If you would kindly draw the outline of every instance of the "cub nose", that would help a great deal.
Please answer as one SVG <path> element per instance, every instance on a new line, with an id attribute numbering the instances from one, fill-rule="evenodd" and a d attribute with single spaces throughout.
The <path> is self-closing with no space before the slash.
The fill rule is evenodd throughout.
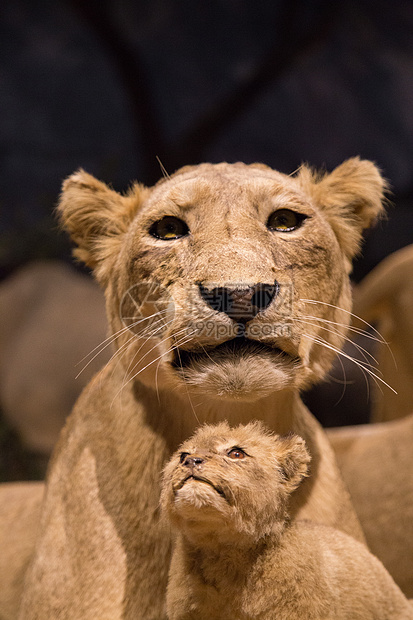
<path id="1" fill-rule="evenodd" d="M 196 456 L 188 456 L 183 460 L 183 465 L 189 468 L 193 469 L 197 467 L 199 467 L 204 463 L 204 459 L 200 457 Z"/>
<path id="2" fill-rule="evenodd" d="M 259 283 L 245 288 L 239 287 L 219 287 L 209 290 L 201 284 L 199 284 L 200 293 L 205 302 L 215 311 L 226 313 L 232 319 L 239 322 L 246 322 L 250 320 L 269 306 L 278 293 L 279 289 L 279 285 L 275 280 L 274 284 Z"/>

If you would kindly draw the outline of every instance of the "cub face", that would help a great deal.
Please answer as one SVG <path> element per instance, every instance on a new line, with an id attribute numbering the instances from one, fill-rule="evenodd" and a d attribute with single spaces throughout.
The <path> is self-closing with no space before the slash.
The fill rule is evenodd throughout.
<path id="1" fill-rule="evenodd" d="M 276 390 L 302 388 L 323 377 L 342 343 L 349 320 L 351 301 L 349 284 L 350 260 L 358 248 L 361 234 L 382 209 L 384 182 L 373 163 L 351 159 L 328 175 L 317 177 L 304 166 L 296 176 L 286 176 L 262 165 L 208 164 L 185 168 L 149 189 L 136 185 L 123 197 L 81 170 L 65 182 L 59 208 L 62 220 L 79 246 L 76 254 L 94 269 L 97 277 L 105 286 L 109 319 L 128 378 L 225 399 L 253 401 Z"/>
<path id="2" fill-rule="evenodd" d="M 231 429 L 227 423 L 201 427 L 194 436 L 185 442 L 172 457 L 164 470 L 160 506 L 174 524 L 191 535 L 218 536 L 222 533 L 231 539 L 231 535 L 244 535 L 257 539 L 274 531 L 274 525 L 283 525 L 286 518 L 286 509 L 288 497 L 306 475 L 310 458 L 303 439 L 297 436 L 282 437 L 268 432 L 260 422 L 254 422 Z"/>

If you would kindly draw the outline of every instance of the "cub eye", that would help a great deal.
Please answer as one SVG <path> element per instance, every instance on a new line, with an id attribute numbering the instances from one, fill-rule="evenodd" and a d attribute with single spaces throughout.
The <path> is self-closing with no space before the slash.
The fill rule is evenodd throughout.
<path id="1" fill-rule="evenodd" d="M 189 453 L 187 452 L 182 452 L 180 455 L 180 463 L 183 464 L 187 456 L 189 456 Z"/>
<path id="2" fill-rule="evenodd" d="M 156 238 L 164 240 L 174 240 L 189 234 L 189 229 L 186 223 L 182 220 L 173 216 L 166 216 L 161 219 L 153 223 L 149 230 L 149 233 Z"/>
<path id="3" fill-rule="evenodd" d="M 302 223 L 307 216 L 303 214 L 287 209 L 279 209 L 271 214 L 268 219 L 267 226 L 269 229 L 280 232 L 290 232 L 296 230 Z"/>
<path id="4" fill-rule="evenodd" d="M 240 448 L 234 447 L 227 454 L 228 457 L 235 460 L 238 459 L 243 459 L 247 456 L 245 452 L 245 451 Z"/>

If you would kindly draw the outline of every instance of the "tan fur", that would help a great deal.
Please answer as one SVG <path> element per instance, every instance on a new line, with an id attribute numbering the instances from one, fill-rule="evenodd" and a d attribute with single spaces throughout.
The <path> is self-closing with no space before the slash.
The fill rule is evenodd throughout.
<path id="1" fill-rule="evenodd" d="M 261 165 L 209 164 L 186 168 L 148 189 L 137 184 L 123 197 L 83 171 L 76 173 L 65 182 L 59 208 L 61 219 L 78 245 L 77 255 L 94 268 L 95 275 L 105 289 L 108 316 L 118 354 L 83 392 L 61 437 L 49 471 L 39 539 L 25 589 L 20 620 L 51 618 L 93 620 L 111 618 L 158 620 L 163 617 L 171 539 L 158 522 L 159 474 L 166 459 L 200 422 L 227 420 L 241 424 L 258 417 L 277 433 L 295 432 L 305 439 L 312 457 L 313 476 L 302 483 L 290 506 L 293 518 L 309 518 L 363 537 L 325 434 L 300 400 L 299 390 L 322 378 L 343 341 L 351 303 L 349 282 L 350 258 L 357 249 L 362 230 L 380 213 L 384 182 L 374 164 L 354 158 L 320 178 L 304 167 L 294 176 L 286 176 Z M 275 279 L 281 286 L 270 305 L 245 324 L 245 336 L 238 349 L 227 343 L 243 327 L 224 312 L 214 311 L 200 294 L 200 284 L 208 291 L 225 286 L 237 290 L 261 283 L 273 287 Z M 150 235 L 151 226 L 165 216 L 175 216 L 185 221 L 191 234 L 168 242 Z M 288 233 L 267 229 L 269 214 L 286 207 L 307 216 L 302 226 Z M 142 294 L 142 285 L 156 284 L 151 293 Z"/>
<path id="2" fill-rule="evenodd" d="M 384 387 L 371 386 L 374 391 L 372 419 L 379 424 L 330 429 L 328 434 L 335 450 L 341 470 L 350 492 L 370 549 L 378 556 L 407 596 L 413 597 L 413 461 L 412 456 L 413 434 L 413 379 L 412 375 L 413 361 L 412 352 L 413 348 L 413 289 L 412 284 L 413 246 L 407 246 L 384 259 L 355 289 L 354 313 L 369 323 L 374 323 L 386 343 L 377 343 L 377 350 L 374 354 L 384 379 L 398 394 Z M 354 323 L 358 327 L 364 327 L 362 321 Z"/>
<path id="3" fill-rule="evenodd" d="M 0 486 L 0 582 L 0 598 L 1 602 L 0 615 L 1 620 L 17 617 L 19 604 L 22 595 L 24 576 L 32 555 L 39 527 L 40 509 L 44 491 L 44 485 L 40 482 L 32 483 L 8 483 Z"/>
<path id="4" fill-rule="evenodd" d="M 169 620 L 225 620 L 230 617 L 239 620 L 326 620 L 413 619 L 413 608 L 382 565 L 361 543 L 335 529 L 307 521 L 288 522 L 287 507 L 289 497 L 306 474 L 309 457 L 302 439 L 296 436 L 282 437 L 268 433 L 260 424 L 254 423 L 231 429 L 226 422 L 215 426 L 205 426 L 179 448 L 165 468 L 161 496 L 161 507 L 178 533 L 171 564 L 167 596 L 167 611 Z"/>
<path id="5" fill-rule="evenodd" d="M 375 354 L 382 377 L 395 391 L 372 384 L 373 396 L 372 421 L 382 422 L 402 417 L 413 412 L 413 244 L 390 255 L 366 276 L 354 290 L 354 313 L 363 320 L 374 324 L 385 342 L 378 342 Z M 365 324 L 356 321 L 355 326 L 365 328 Z"/>
<path id="6" fill-rule="evenodd" d="M 328 436 L 335 450 L 340 468 L 351 495 L 353 503 L 361 522 L 369 547 L 373 553 L 379 557 L 400 587 L 409 598 L 413 598 L 413 462 L 412 457 L 413 435 L 413 413 L 403 419 L 382 423 L 332 429 L 328 429 Z"/>

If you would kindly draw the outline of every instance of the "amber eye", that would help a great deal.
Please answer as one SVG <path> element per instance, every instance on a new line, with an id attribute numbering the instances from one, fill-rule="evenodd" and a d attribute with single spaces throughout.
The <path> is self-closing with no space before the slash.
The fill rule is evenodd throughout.
<path id="1" fill-rule="evenodd" d="M 227 456 L 234 460 L 239 459 L 243 459 L 247 456 L 246 455 L 245 451 L 240 448 L 234 447 L 227 454 Z"/>
<path id="2" fill-rule="evenodd" d="M 303 214 L 287 209 L 279 209 L 270 215 L 267 223 L 267 227 L 272 230 L 280 232 L 290 232 L 296 230 L 302 223 L 307 216 Z"/>
<path id="3" fill-rule="evenodd" d="M 153 223 L 149 230 L 149 233 L 156 238 L 164 240 L 174 240 L 180 238 L 189 234 L 189 229 L 186 223 L 182 220 L 173 216 L 166 216 L 159 220 Z"/>

